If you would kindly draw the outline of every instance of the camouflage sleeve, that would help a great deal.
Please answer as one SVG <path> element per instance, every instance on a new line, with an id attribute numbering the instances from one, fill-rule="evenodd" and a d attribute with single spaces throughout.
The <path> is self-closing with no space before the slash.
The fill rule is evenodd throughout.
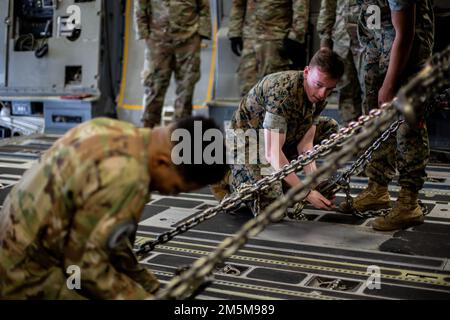
<path id="1" fill-rule="evenodd" d="M 244 22 L 246 13 L 247 0 L 233 0 L 230 14 L 229 27 L 228 38 L 238 37 L 242 37 L 243 31 Z"/>
<path id="2" fill-rule="evenodd" d="M 285 110 L 290 107 L 286 106 L 287 102 L 289 99 L 289 91 L 287 90 L 284 82 L 277 79 L 273 79 L 269 76 L 263 80 L 264 90 L 264 101 L 265 105 L 264 107 L 266 111 L 263 126 L 266 129 L 278 129 L 280 133 L 286 133 L 287 127 L 287 119 Z"/>
<path id="3" fill-rule="evenodd" d="M 321 40 L 327 39 L 331 39 L 332 35 L 333 27 L 335 23 L 337 6 L 337 0 L 321 0 L 321 6 L 320 11 L 318 19 L 317 28 L 318 33 Z"/>
<path id="4" fill-rule="evenodd" d="M 197 0 L 198 5 L 199 9 L 198 8 L 199 16 L 199 29 L 198 33 L 202 36 L 208 39 L 211 39 L 211 18 L 209 0 Z"/>
<path id="5" fill-rule="evenodd" d="M 274 130 L 278 130 L 280 134 L 281 133 L 286 133 L 287 129 L 287 122 L 285 118 L 283 116 L 275 114 L 268 112 L 267 111 L 264 118 L 263 127 L 265 129 Z"/>
<path id="6" fill-rule="evenodd" d="M 75 175 L 74 190 L 76 209 L 69 239 L 65 252 L 64 263 L 66 267 L 70 265 L 77 265 L 81 271 L 81 289 L 92 297 L 103 299 L 140 299 L 153 297 L 146 290 L 148 282 L 141 284 L 136 281 L 139 268 L 136 260 L 129 257 L 132 253 L 121 250 L 124 238 L 134 236 L 136 225 L 146 200 L 147 188 L 146 180 L 141 178 L 143 174 L 141 167 L 135 159 L 122 156 L 116 156 L 104 160 L 97 164 L 84 169 L 85 174 Z M 133 272 L 136 276 L 129 277 Z M 118 258 L 121 254 L 122 258 Z"/>
<path id="7" fill-rule="evenodd" d="M 137 40 L 144 39 L 148 38 L 150 34 L 150 30 L 151 8 L 151 4 L 150 0 L 135 0 L 134 3 L 135 20 L 136 38 Z"/>
<path id="8" fill-rule="evenodd" d="M 124 237 L 120 243 L 113 249 L 110 255 L 112 263 L 117 270 L 125 274 L 132 279 L 142 286 L 148 293 L 154 293 L 159 287 L 159 283 L 153 273 L 139 264 L 135 255 L 132 250 L 132 242 L 128 237 Z"/>
<path id="9" fill-rule="evenodd" d="M 305 43 L 305 37 L 308 30 L 309 17 L 310 1 L 308 0 L 293 0 L 293 9 L 292 26 L 290 32 L 289 30 L 288 38 L 301 43 Z"/>

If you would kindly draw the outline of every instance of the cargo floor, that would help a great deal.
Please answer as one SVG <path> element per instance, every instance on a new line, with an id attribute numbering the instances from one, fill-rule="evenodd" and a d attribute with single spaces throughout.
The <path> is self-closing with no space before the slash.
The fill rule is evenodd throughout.
<path id="1" fill-rule="evenodd" d="M 329 212 L 306 207 L 307 221 L 296 221 L 285 218 L 281 223 L 272 224 L 216 269 L 213 280 L 196 298 L 203 299 L 450 299 L 450 165 L 429 165 L 427 169 L 429 178 L 419 197 L 430 211 L 422 225 L 405 230 L 390 232 L 376 232 L 371 227 L 372 219 L 361 219 L 335 212 Z M 213 251 L 221 241 L 237 232 L 252 217 L 248 210 L 242 208 L 233 212 L 220 214 L 165 244 L 159 246 L 140 262 L 152 270 L 163 284 L 170 280 L 178 267 L 187 265 Z M 207 188 L 195 192 L 171 197 L 154 194 L 143 212 L 138 231 L 137 244 L 155 238 L 160 234 L 173 228 L 206 208 L 218 204 Z M 47 136 L 19 140 L 13 143 L 0 145 L 0 204 L 23 173 L 56 138 Z M 355 194 L 367 184 L 367 178 L 355 177 L 352 181 L 352 194 Z M 397 198 L 399 187 L 394 183 L 389 187 L 393 201 Z M 336 203 L 342 201 L 345 195 L 338 193 Z"/>

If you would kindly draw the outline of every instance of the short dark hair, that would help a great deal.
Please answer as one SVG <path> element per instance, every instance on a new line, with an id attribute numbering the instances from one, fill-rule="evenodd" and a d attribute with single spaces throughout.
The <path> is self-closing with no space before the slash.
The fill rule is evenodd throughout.
<path id="1" fill-rule="evenodd" d="M 339 79 L 343 76 L 344 72 L 344 63 L 339 55 L 334 52 L 328 48 L 322 48 L 314 54 L 309 64 L 310 67 L 317 66 L 320 70 L 320 71 L 328 74 L 334 79 Z"/>
<path id="2" fill-rule="evenodd" d="M 189 182 L 195 183 L 203 186 L 204 185 L 215 184 L 223 179 L 228 169 L 228 165 L 226 163 L 226 153 L 225 140 L 222 135 L 221 142 L 221 150 L 219 150 L 220 154 L 216 156 L 221 158 L 211 164 L 205 163 L 205 159 L 203 157 L 203 153 L 206 147 L 212 143 L 212 142 L 201 140 L 201 150 L 202 154 L 201 159 L 201 163 L 198 164 L 194 163 L 194 153 L 195 151 L 193 138 L 196 138 L 194 130 L 196 121 L 201 123 L 202 132 L 201 133 L 203 138 L 203 133 L 210 129 L 216 129 L 220 131 L 219 127 L 214 120 L 201 116 L 195 116 L 193 117 L 188 117 L 175 122 L 173 130 L 180 129 L 184 129 L 189 132 L 191 139 L 190 151 L 192 160 L 188 163 L 175 164 L 176 167 L 181 176 Z M 199 140 L 194 142 L 199 143 Z M 174 142 L 173 147 L 176 143 L 178 142 Z"/>

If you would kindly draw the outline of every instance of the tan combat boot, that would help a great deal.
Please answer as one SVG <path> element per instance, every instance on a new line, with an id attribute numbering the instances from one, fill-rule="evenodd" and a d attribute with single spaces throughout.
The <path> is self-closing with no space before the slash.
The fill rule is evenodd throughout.
<path id="1" fill-rule="evenodd" d="M 401 188 L 400 193 L 394 208 L 389 214 L 383 217 L 379 217 L 374 220 L 372 225 L 374 230 L 388 231 L 407 228 L 424 222 L 424 216 L 421 208 L 418 203 L 418 192 L 405 188 Z"/>
<path id="2" fill-rule="evenodd" d="M 374 210 L 385 209 L 390 207 L 390 198 L 388 190 L 388 186 L 384 186 L 377 183 L 375 181 L 369 180 L 368 186 L 355 198 L 353 200 L 353 207 L 360 212 L 364 212 L 370 210 Z M 347 202 L 342 202 L 339 207 L 340 211 L 346 213 L 351 213 L 352 209 Z"/>

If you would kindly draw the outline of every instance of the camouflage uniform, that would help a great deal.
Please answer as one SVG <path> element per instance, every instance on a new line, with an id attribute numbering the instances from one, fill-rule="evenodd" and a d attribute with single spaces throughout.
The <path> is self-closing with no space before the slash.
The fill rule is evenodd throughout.
<path id="1" fill-rule="evenodd" d="M 286 37 L 300 43 L 304 43 L 306 34 L 308 29 L 309 1 L 305 0 L 233 0 L 230 17 L 228 38 L 239 37 L 243 37 L 243 49 L 238 71 L 240 84 L 241 96 L 244 96 L 258 81 L 268 74 L 289 69 L 292 62 L 283 53 L 283 41 Z"/>
<path id="2" fill-rule="evenodd" d="M 173 118 L 178 119 L 191 115 L 192 109 L 192 101 L 195 85 L 200 78 L 200 51 L 201 37 L 211 39 L 211 31 L 210 8 L 208 0 L 135 0 L 135 16 L 138 39 L 145 39 L 146 45 L 144 70 L 142 76 L 143 84 L 145 89 L 144 100 L 144 110 L 143 121 L 151 126 L 160 125 L 161 115 L 165 95 L 170 82 L 172 71 L 174 71 L 177 86 L 176 93 L 177 97 L 174 104 L 175 113 Z"/>
<path id="3" fill-rule="evenodd" d="M 360 67 L 360 61 L 361 49 L 357 34 L 357 23 L 360 10 L 356 0 L 322 0 L 321 7 L 318 19 L 317 29 L 321 41 L 328 40 L 333 40 L 333 50 L 341 56 L 345 64 L 345 74 L 339 85 L 339 112 L 345 124 L 357 118 L 363 113 L 361 104 L 362 100 L 362 94 L 358 74 Z"/>
<path id="4" fill-rule="evenodd" d="M 433 44 L 433 26 L 434 17 L 430 0 L 388 0 L 362 0 L 358 0 L 361 7 L 361 13 L 358 25 L 358 33 L 363 51 L 362 73 L 365 89 L 365 94 L 362 105 L 369 110 L 378 106 L 378 92 L 382 85 L 389 65 L 390 52 L 395 36 L 395 31 L 391 19 L 391 10 L 398 10 L 409 4 L 416 3 L 416 17 L 415 34 L 413 46 L 406 69 L 399 84 L 402 85 L 406 83 L 407 79 L 419 71 L 424 65 L 427 59 L 431 56 Z M 412 190 L 421 190 L 426 176 L 425 168 L 429 158 L 429 146 L 427 130 L 425 125 L 412 127 L 404 123 L 399 129 L 396 137 L 390 137 L 374 155 L 371 162 L 368 166 L 366 172 L 369 178 L 382 185 L 386 185 L 395 177 L 397 163 L 400 175 L 399 184 Z M 371 5 L 378 5 L 381 10 L 381 29 L 368 29 L 366 20 L 372 13 L 366 9 Z"/>
<path id="5" fill-rule="evenodd" d="M 145 203 L 149 201 L 149 189 L 150 177 L 148 167 L 149 159 L 148 148 L 150 136 L 150 129 L 138 129 L 127 123 L 98 117 L 71 130 L 54 144 L 34 167 L 28 170 L 6 199 L 0 215 L 0 297 L 8 299 L 78 299 L 89 298 L 112 299 L 137 299 L 150 297 L 159 285 L 153 274 L 139 265 L 132 251 L 133 238 Z M 69 276 L 66 271 L 73 264 L 81 269 L 81 290 L 69 290 L 65 283 Z"/>
<path id="6" fill-rule="evenodd" d="M 319 116 L 325 107 L 325 102 L 313 104 L 308 100 L 303 84 L 303 71 L 286 71 L 268 75 L 250 90 L 247 96 L 243 98 L 239 107 L 232 117 L 231 128 L 235 131 L 241 129 L 245 132 L 251 128 L 257 131 L 265 129 L 278 130 L 286 135 L 286 139 L 282 149 L 289 161 L 298 157 L 297 146 L 307 132 L 313 125 L 317 126 L 314 141 L 315 145 L 337 131 L 338 127 L 337 122 L 330 118 Z M 235 164 L 231 166 L 231 173 L 230 186 L 233 192 L 243 183 L 254 183 L 262 178 L 264 173 L 263 169 L 268 167 L 267 174 L 274 169 L 269 165 L 264 165 L 264 159 L 257 159 L 257 152 L 249 152 L 251 143 L 248 139 L 245 143 L 245 163 L 239 162 L 235 160 Z M 278 181 L 261 193 L 259 199 L 259 208 L 262 209 L 279 197 L 283 195 L 282 181 Z M 235 159 L 244 155 L 239 155 L 240 150 L 235 143 L 233 150 Z M 255 215 L 259 213 L 256 202 L 249 204 Z M 264 139 L 259 139 L 259 147 L 264 146 Z M 258 154 L 264 155 L 264 151 Z"/>

